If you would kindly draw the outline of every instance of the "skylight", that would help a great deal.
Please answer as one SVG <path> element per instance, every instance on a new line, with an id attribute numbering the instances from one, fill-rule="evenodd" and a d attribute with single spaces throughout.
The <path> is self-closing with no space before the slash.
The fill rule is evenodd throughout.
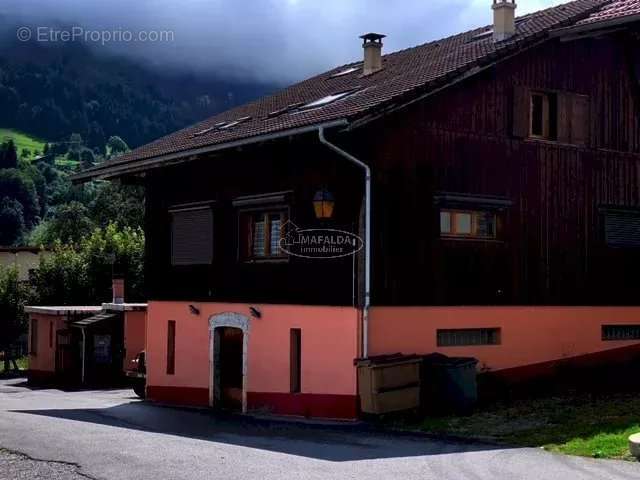
<path id="1" fill-rule="evenodd" d="M 249 116 L 246 116 L 220 126 L 218 130 L 226 130 L 251 119 L 253 117 Z"/>
<path id="2" fill-rule="evenodd" d="M 343 76 L 360 70 L 360 66 L 355 66 L 343 70 L 336 73 L 330 76 L 332 77 L 329 78 L 333 78 Z"/>
<path id="3" fill-rule="evenodd" d="M 204 135 L 210 132 L 216 128 L 214 127 L 210 127 L 195 133 L 192 135 L 195 137 Z"/>
<path id="4" fill-rule="evenodd" d="M 347 96 L 354 93 L 355 89 L 342 92 L 338 93 L 329 95 L 308 103 L 300 107 L 300 110 L 305 110 L 322 107 L 326 105 L 330 104 Z"/>

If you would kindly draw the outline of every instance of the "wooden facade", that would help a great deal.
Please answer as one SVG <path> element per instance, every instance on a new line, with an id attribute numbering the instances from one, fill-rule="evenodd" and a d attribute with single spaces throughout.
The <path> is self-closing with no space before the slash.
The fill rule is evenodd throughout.
<path id="1" fill-rule="evenodd" d="M 604 213 L 607 208 L 640 209 L 640 44 L 628 33 L 572 41 L 550 40 L 440 92 L 347 133 L 332 133 L 330 139 L 372 166 L 373 176 L 372 305 L 629 305 L 638 303 L 640 249 L 608 247 L 604 235 Z M 290 220 L 307 228 L 323 225 L 360 233 L 363 175 L 325 147 L 311 134 L 151 171 L 147 176 L 147 277 L 150 300 L 196 300 L 335 305 L 357 304 L 360 263 L 349 257 L 336 260 L 309 260 L 291 257 L 286 262 L 243 262 L 238 256 L 238 212 L 232 201 L 235 197 L 289 191 Z M 214 252 L 211 266 L 171 266 L 169 208 L 194 202 L 214 202 Z M 585 128 L 567 127 L 566 109 L 559 112 L 559 137 L 553 141 L 527 138 L 515 126 L 530 114 L 517 105 L 522 90 L 557 93 L 559 99 L 578 96 L 585 101 L 571 113 Z M 453 197 L 465 197 L 470 206 L 493 199 L 499 202 L 500 236 L 484 240 L 440 238 L 439 212 Z M 325 186 L 336 196 L 336 215 L 328 224 L 315 220 L 311 201 L 315 192 Z"/>

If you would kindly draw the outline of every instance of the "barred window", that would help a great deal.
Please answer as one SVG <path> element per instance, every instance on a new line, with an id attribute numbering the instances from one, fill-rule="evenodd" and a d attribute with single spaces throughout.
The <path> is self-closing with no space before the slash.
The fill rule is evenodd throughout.
<path id="1" fill-rule="evenodd" d="M 640 324 L 638 325 L 602 325 L 602 341 L 640 340 Z"/>

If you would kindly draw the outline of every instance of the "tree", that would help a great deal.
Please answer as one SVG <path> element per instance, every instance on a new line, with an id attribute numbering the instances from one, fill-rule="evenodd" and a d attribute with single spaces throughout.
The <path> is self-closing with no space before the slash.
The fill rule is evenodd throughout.
<path id="1" fill-rule="evenodd" d="M 4 197 L 0 202 L 0 245 L 12 245 L 17 243 L 23 236 L 25 228 L 22 205 L 14 199 Z"/>
<path id="2" fill-rule="evenodd" d="M 111 300 L 111 280 L 114 272 L 122 274 L 126 277 L 126 297 L 132 301 L 144 301 L 143 285 L 144 247 L 144 234 L 141 229 L 120 228 L 114 223 L 104 228 L 98 228 L 78 244 L 63 244 L 57 241 L 50 256 L 41 258 L 39 268 L 35 271 L 33 284 L 38 303 L 70 305 L 75 304 L 97 304 Z"/>
<path id="3" fill-rule="evenodd" d="M 29 149 L 26 148 L 23 148 L 21 152 L 21 158 L 26 159 L 30 158 L 32 153 Z"/>
<path id="4" fill-rule="evenodd" d="M 9 139 L 8 141 L 3 142 L 0 146 L 0 168 L 5 169 L 10 169 L 18 167 L 18 159 L 17 150 L 13 139 Z"/>
<path id="5" fill-rule="evenodd" d="M 82 170 L 90 168 L 94 165 L 95 159 L 95 157 L 92 151 L 92 150 L 86 148 L 81 152 L 80 157 L 80 166 Z"/>
<path id="6" fill-rule="evenodd" d="M 22 333 L 26 332 L 26 317 L 24 311 L 24 306 L 28 303 L 29 292 L 25 285 L 20 282 L 18 276 L 18 271 L 16 267 L 7 268 L 0 266 L 0 350 L 5 352 L 4 364 L 5 371 L 9 371 L 9 362 L 11 359 L 8 354 Z M 18 369 L 14 360 L 14 368 Z"/>
<path id="7" fill-rule="evenodd" d="M 107 154 L 107 158 L 110 158 L 114 156 L 117 156 L 130 150 L 128 145 L 126 143 L 121 137 L 117 136 L 111 136 L 107 142 L 106 146 Z"/>
<path id="8" fill-rule="evenodd" d="M 21 204 L 23 211 L 23 216 L 25 225 L 28 229 L 38 221 L 39 205 L 36 188 L 32 179 L 26 174 L 16 169 L 0 169 L 0 191 L 4 197 L 15 200 Z"/>
<path id="9" fill-rule="evenodd" d="M 72 133 L 69 140 L 69 151 L 77 153 L 79 157 L 79 155 L 84 145 L 82 138 L 82 136 L 78 133 Z"/>
<path id="10" fill-rule="evenodd" d="M 143 188 L 129 185 L 121 185 L 110 182 L 96 183 L 95 190 L 95 196 L 89 205 L 90 217 L 100 226 L 105 227 L 110 223 L 115 223 L 122 227 L 138 227 L 143 225 L 144 215 L 144 192 Z"/>
<path id="11" fill-rule="evenodd" d="M 93 221 L 89 217 L 89 211 L 82 203 L 75 201 L 57 206 L 51 218 L 44 222 L 45 226 L 38 243 L 45 245 L 52 244 L 57 240 L 65 243 L 76 244 L 80 243 L 82 239 L 91 234 L 94 227 Z"/>

